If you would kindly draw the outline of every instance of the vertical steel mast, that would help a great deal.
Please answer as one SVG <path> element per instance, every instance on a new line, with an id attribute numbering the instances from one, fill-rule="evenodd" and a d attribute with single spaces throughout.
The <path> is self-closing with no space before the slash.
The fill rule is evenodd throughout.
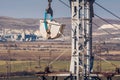
<path id="1" fill-rule="evenodd" d="M 72 21 L 72 49 L 71 62 L 70 69 L 71 73 L 75 75 L 75 80 L 80 80 L 80 76 L 82 79 L 82 80 L 86 80 L 86 79 L 88 80 L 89 76 L 90 73 L 93 65 L 93 61 L 92 48 L 92 24 L 93 10 L 93 6 L 94 0 L 71 0 L 71 2 L 72 18 L 71 22 Z"/>

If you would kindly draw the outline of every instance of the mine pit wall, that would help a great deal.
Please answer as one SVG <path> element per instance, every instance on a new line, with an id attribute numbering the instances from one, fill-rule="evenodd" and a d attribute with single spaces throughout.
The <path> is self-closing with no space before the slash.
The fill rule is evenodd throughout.
<path id="1" fill-rule="evenodd" d="M 13 60 L 35 60 L 39 58 L 39 57 L 43 60 L 55 59 L 57 57 L 61 54 L 63 54 L 60 58 L 59 60 L 70 60 L 71 58 L 71 45 L 70 41 L 41 41 L 37 42 L 1 42 L 0 45 L 0 60 L 8 60 L 9 58 L 9 52 L 11 56 L 12 61 Z M 102 49 L 100 53 L 99 50 L 100 51 L 99 49 L 95 49 L 99 51 L 98 52 L 97 51 L 95 52 L 94 53 L 108 60 L 120 60 L 120 54 L 119 47 L 120 49 L 119 45 L 120 45 L 119 43 L 110 43 L 105 45 L 100 49 Z M 108 53 L 104 50 L 107 48 L 109 53 Z M 93 50 L 95 45 L 96 44 L 93 44 Z M 96 56 L 95 59 L 98 59 Z"/>
<path id="2" fill-rule="evenodd" d="M 8 50 L 10 51 L 11 57 L 12 59 L 19 60 L 25 60 L 29 59 L 36 60 L 36 57 L 37 59 L 40 55 L 41 59 L 45 59 L 48 60 L 51 56 L 51 59 L 55 59 L 57 57 L 62 53 L 64 53 L 62 57 L 59 59 L 66 60 L 70 60 L 71 52 L 71 47 L 70 42 L 58 42 L 54 41 L 54 42 L 41 41 L 39 42 L 10 42 L 0 43 L 0 59 L 4 60 L 8 59 Z"/>

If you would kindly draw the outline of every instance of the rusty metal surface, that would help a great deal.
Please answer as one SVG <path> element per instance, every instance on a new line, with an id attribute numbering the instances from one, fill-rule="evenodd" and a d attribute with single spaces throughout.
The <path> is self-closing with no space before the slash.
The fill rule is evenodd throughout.
<path id="1" fill-rule="evenodd" d="M 38 76 L 70 76 L 71 75 L 70 72 L 53 72 L 47 73 L 43 72 L 39 72 L 35 74 Z"/>

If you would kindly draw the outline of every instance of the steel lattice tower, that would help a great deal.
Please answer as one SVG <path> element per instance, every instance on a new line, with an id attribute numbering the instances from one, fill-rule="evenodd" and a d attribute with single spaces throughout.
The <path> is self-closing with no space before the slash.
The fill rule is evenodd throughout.
<path id="1" fill-rule="evenodd" d="M 74 73 L 76 77 L 75 80 L 80 80 L 80 77 L 82 77 L 82 80 L 84 80 L 89 77 L 93 63 L 93 62 L 92 58 L 93 60 L 92 47 L 92 24 L 93 10 L 93 6 L 94 0 L 72 0 L 71 4 L 72 16 L 71 15 L 72 19 L 72 35 L 71 33 L 72 37 L 72 50 L 71 61 L 70 70 L 73 75 Z"/>

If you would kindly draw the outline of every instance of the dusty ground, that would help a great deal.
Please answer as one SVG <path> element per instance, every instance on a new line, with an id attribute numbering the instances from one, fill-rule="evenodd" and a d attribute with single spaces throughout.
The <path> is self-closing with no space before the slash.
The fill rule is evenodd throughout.
<path id="1" fill-rule="evenodd" d="M 21 60 L 28 59 L 36 59 L 40 57 L 43 59 L 47 59 L 51 57 L 54 58 L 61 54 L 63 54 L 64 58 L 62 59 L 70 59 L 71 51 L 71 46 L 69 42 L 11 42 L 7 43 L 0 43 L 0 59 L 9 59 L 10 56 L 12 58 L 10 59 L 15 59 L 19 60 L 23 59 Z"/>
<path id="2" fill-rule="evenodd" d="M 60 55 L 63 55 L 60 58 L 60 59 L 65 60 L 70 60 L 71 52 L 71 43 L 66 41 L 67 42 L 61 41 L 42 41 L 38 42 L 8 42 L 0 43 L 0 59 L 3 60 L 9 60 L 7 59 L 16 60 L 28 60 L 32 59 L 32 60 L 34 59 L 35 60 L 40 58 L 44 60 L 45 59 L 54 59 Z M 96 47 L 93 47 L 93 52 L 98 55 L 104 57 L 106 59 L 120 60 L 120 53 L 119 48 L 120 48 L 118 44 L 116 43 L 112 44 L 106 44 L 104 47 L 103 45 L 101 46 L 95 44 L 93 44 L 93 46 L 97 45 L 97 49 Z"/>

